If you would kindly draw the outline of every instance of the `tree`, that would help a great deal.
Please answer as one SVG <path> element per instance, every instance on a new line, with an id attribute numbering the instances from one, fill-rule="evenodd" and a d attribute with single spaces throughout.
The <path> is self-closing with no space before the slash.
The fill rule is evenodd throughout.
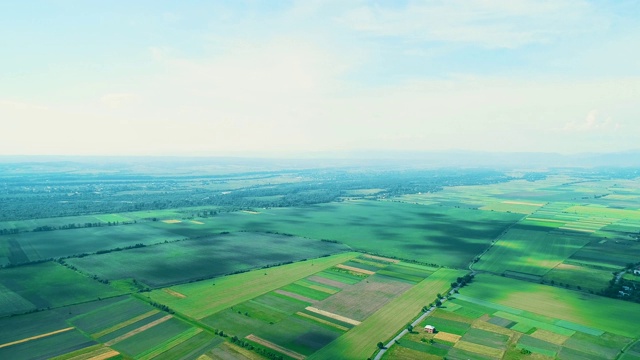
<path id="1" fill-rule="evenodd" d="M 413 325 L 409 324 L 408 324 L 406 328 L 410 334 L 411 333 L 412 333 L 414 328 Z"/>
<path id="2" fill-rule="evenodd" d="M 378 342 L 377 345 L 378 348 L 380 349 L 384 349 L 384 344 L 382 342 Z"/>
<path id="3" fill-rule="evenodd" d="M 438 307 L 442 305 L 442 303 L 440 299 L 437 299 L 435 303 L 435 306 Z"/>

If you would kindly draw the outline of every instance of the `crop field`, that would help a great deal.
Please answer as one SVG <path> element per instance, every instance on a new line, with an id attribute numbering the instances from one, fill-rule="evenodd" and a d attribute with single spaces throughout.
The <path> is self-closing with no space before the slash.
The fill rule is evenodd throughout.
<path id="1" fill-rule="evenodd" d="M 619 275 L 633 295 L 640 281 L 631 271 L 640 260 L 640 186 L 637 179 L 612 179 L 609 174 L 537 175 L 511 181 L 468 181 L 486 185 L 422 187 L 424 192 L 411 194 L 401 189 L 351 186 L 353 173 L 346 176 L 349 186 L 335 190 L 334 200 L 315 201 L 323 193 L 311 188 L 322 181 L 309 174 L 193 180 L 190 184 L 197 194 L 182 202 L 180 196 L 189 192 L 168 180 L 149 192 L 139 185 L 116 193 L 122 197 L 158 193 L 158 210 L 142 202 L 134 208 L 151 210 L 119 213 L 113 209 L 100 214 L 50 217 L 0 222 L 0 359 L 8 359 L 218 359 L 365 359 L 376 355 L 378 342 L 388 343 L 441 294 L 445 293 L 473 269 L 474 280 L 462 288 L 386 351 L 383 359 L 640 359 L 640 305 L 600 295 L 614 275 L 628 266 L 629 272 Z M 240 198 L 242 204 L 168 208 L 173 204 L 204 204 L 200 192 L 213 189 L 218 204 Z M 297 185 L 280 194 L 274 191 L 281 182 Z M 428 324 L 436 327 L 436 334 L 428 334 L 422 329 Z M 405 186 L 422 186 L 420 177 Z M 293 201 L 299 197 L 310 196 L 302 203 Z M 161 194 L 173 196 L 164 203 Z"/>
<path id="2" fill-rule="evenodd" d="M 207 327 L 241 339 L 255 346 L 262 346 L 284 356 L 291 353 L 294 358 L 301 356 L 328 356 L 346 344 L 361 344 L 354 349 L 366 357 L 375 349 L 374 335 L 382 340 L 391 336 L 397 328 L 419 314 L 427 299 L 432 302 L 437 293 L 446 291 L 452 280 L 466 272 L 446 269 L 438 270 L 424 266 L 379 260 L 381 267 L 372 266 L 380 272 L 389 267 L 396 270 L 410 271 L 423 277 L 422 281 L 416 284 L 384 275 L 366 274 L 351 268 L 371 260 L 368 256 L 349 253 L 314 260 L 311 266 L 308 261 L 269 269 L 256 271 L 172 287 L 171 290 L 183 295 L 178 298 L 163 290 L 155 290 L 149 294 L 152 299 L 196 320 Z M 221 298 L 218 302 L 212 295 L 222 295 L 229 291 L 237 295 L 232 299 Z M 380 331 L 379 324 L 387 323 Z M 240 294 L 241 290 L 246 290 L 246 295 Z M 222 352 L 215 349 L 210 354 Z M 201 311 L 209 305 L 208 311 Z"/>
<path id="3" fill-rule="evenodd" d="M 568 258 L 589 242 L 589 238 L 583 235 L 577 235 L 571 232 L 561 231 L 527 230 L 515 225 L 504 236 L 500 238 L 482 258 L 480 262 L 474 265 L 475 269 L 501 274 L 507 271 L 542 276 Z"/>
<path id="4" fill-rule="evenodd" d="M 449 358 L 492 359 L 512 359 L 527 358 L 523 349 L 537 356 L 562 359 L 614 359 L 639 336 L 638 330 L 616 321 L 603 324 L 597 321 L 591 322 L 587 317 L 602 319 L 595 308 L 601 305 L 607 316 L 622 316 L 633 307 L 624 308 L 625 305 L 636 305 L 622 303 L 623 308 L 616 307 L 620 301 L 607 299 L 611 304 L 594 304 L 592 308 L 582 310 L 577 302 L 572 310 L 567 308 L 567 304 L 578 299 L 582 294 L 567 290 L 485 275 L 477 275 L 472 284 L 460 290 L 459 294 L 424 320 L 414 332 L 405 336 L 386 353 L 383 359 L 401 359 L 406 352 L 415 358 L 419 356 L 413 352 L 420 352 L 427 358 L 432 355 Z M 519 293 L 526 289 L 527 293 L 516 300 L 504 300 L 514 292 Z M 428 324 L 436 327 L 436 334 L 428 334 L 421 329 Z M 560 312 L 570 312 L 575 316 L 560 316 Z"/>
<path id="5" fill-rule="evenodd" d="M 93 300 L 120 295 L 122 292 L 107 285 L 95 281 L 83 275 L 69 269 L 57 263 L 48 262 L 0 270 L 0 287 L 3 291 L 0 306 L 0 315 L 7 315 L 25 312 L 29 310 L 63 306 Z"/>
<path id="6" fill-rule="evenodd" d="M 154 288 L 189 281 L 234 273 L 264 266 L 318 257 L 348 250 L 344 245 L 290 236 L 247 232 L 218 235 L 200 239 L 193 239 L 102 254 L 70 259 L 68 263 L 89 274 L 96 274 L 101 278 L 112 280 L 132 278 Z"/>
<path id="7" fill-rule="evenodd" d="M 69 323 L 95 338 L 100 338 L 106 335 L 123 328 L 134 320 L 140 320 L 160 312 L 146 303 L 130 297 L 126 297 L 117 302 L 80 315 L 69 319 Z"/>
<path id="8" fill-rule="evenodd" d="M 433 299 L 439 293 L 445 293 L 451 281 L 464 273 L 460 271 L 446 269 L 442 269 L 437 271 L 432 275 L 393 300 L 387 305 L 370 316 L 359 325 L 355 327 L 339 338 L 313 355 L 312 359 L 343 358 L 359 359 L 369 357 L 375 348 L 375 344 L 379 341 L 385 341 L 389 339 L 401 328 L 419 314 L 422 307 Z"/>
<path id="9" fill-rule="evenodd" d="M 212 218 L 198 219 L 203 225 L 188 223 L 167 224 L 160 221 L 146 224 L 151 226 L 171 232 L 182 237 L 194 237 L 226 231 L 278 232 L 316 239 L 325 239 L 339 241 L 357 250 L 448 266 L 465 266 L 497 236 L 513 223 L 520 219 L 521 215 L 450 207 L 417 205 L 384 201 L 358 200 L 309 206 L 305 208 L 285 208 L 263 209 L 257 213 L 237 212 L 221 214 Z"/>
<path id="10" fill-rule="evenodd" d="M 14 236 L 0 236 L 0 247 L 8 247 L 10 251 L 9 255 L 0 259 L 0 265 L 63 257 L 79 254 L 130 246 L 140 243 L 145 244 L 153 244 L 161 242 L 178 240 L 184 237 L 162 229 L 158 229 L 144 224 L 126 225 L 70 229 L 66 230 L 46 231 L 20 233 Z"/>
<path id="11" fill-rule="evenodd" d="M 527 311 L 551 318 L 572 322 L 623 336 L 635 338 L 640 336 L 640 329 L 633 324 L 640 320 L 640 313 L 636 304 L 575 291 L 549 286 L 519 281 L 507 278 L 481 274 L 475 277 L 478 279 L 477 284 L 461 290 L 460 294 L 485 300 L 493 303 Z M 623 318 L 627 321 L 618 321 Z"/>
<path id="12" fill-rule="evenodd" d="M 357 253 L 344 253 L 317 259 L 304 261 L 264 270 L 257 270 L 225 277 L 186 284 L 171 287 L 171 289 L 186 296 L 182 298 L 173 296 L 162 290 L 156 290 L 149 293 L 150 299 L 159 303 L 165 304 L 171 308 L 195 319 L 201 319 L 222 310 L 277 289 L 295 281 L 311 275 L 341 263 L 357 256 Z"/>

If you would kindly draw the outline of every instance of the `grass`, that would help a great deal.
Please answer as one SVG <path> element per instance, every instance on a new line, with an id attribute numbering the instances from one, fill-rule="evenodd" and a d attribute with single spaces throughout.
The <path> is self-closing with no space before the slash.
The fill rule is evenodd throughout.
<path id="1" fill-rule="evenodd" d="M 509 340 L 509 336 L 475 328 L 472 328 L 467 330 L 462 338 L 463 341 L 465 341 L 494 348 L 500 348 L 504 349 L 508 340 Z"/>
<path id="2" fill-rule="evenodd" d="M 134 356 L 142 355 L 146 351 L 152 349 L 166 341 L 170 340 L 191 328 L 188 324 L 175 318 L 170 319 L 123 340 L 113 345 L 112 348 L 124 353 Z"/>
<path id="3" fill-rule="evenodd" d="M 640 336 L 640 330 L 636 325 L 640 320 L 640 313 L 637 309 L 637 304 L 592 295 L 560 288 L 524 282 L 497 276 L 478 274 L 475 279 L 473 285 L 460 290 L 461 294 L 476 298 L 481 298 L 502 305 L 516 308 L 552 318 L 569 321 L 578 324 L 633 338 Z"/>
<path id="4" fill-rule="evenodd" d="M 375 351 L 377 342 L 386 340 L 393 336 L 395 332 L 402 328 L 419 314 L 422 307 L 439 293 L 444 293 L 449 287 L 451 282 L 466 273 L 461 271 L 446 269 L 440 269 L 428 278 L 413 287 L 370 316 L 359 325 L 355 327 L 328 345 L 312 355 L 309 359 L 351 358 L 363 359 L 369 357 Z"/>
<path id="5" fill-rule="evenodd" d="M 264 266 L 318 257 L 329 254 L 341 252 L 347 249 L 344 245 L 282 235 L 245 232 L 219 235 L 201 239 L 194 239 L 145 247 L 67 260 L 70 264 L 89 274 L 96 274 L 102 278 L 113 280 L 117 279 L 134 278 L 152 287 L 160 287 L 195 280 L 234 273 Z M 215 266 L 212 266 L 212 259 L 215 259 Z"/>
<path id="6" fill-rule="evenodd" d="M 560 346 L 556 344 L 549 342 L 527 335 L 520 336 L 517 346 L 519 348 L 525 348 L 535 352 L 541 353 L 548 356 L 554 356 L 560 350 Z"/>
<path id="7" fill-rule="evenodd" d="M 253 215 L 242 213 L 227 213 L 216 216 L 215 221 L 204 219 L 205 225 L 191 225 L 152 223 L 158 228 L 169 229 L 186 237 L 201 236 L 206 233 L 226 231 L 249 231 L 286 233 L 309 238 L 335 240 L 343 243 L 357 250 L 455 267 L 463 267 L 479 253 L 497 236 L 514 222 L 520 219 L 521 215 L 459 208 L 438 205 L 428 206 L 385 201 L 359 200 L 315 205 L 302 208 L 277 208 L 261 210 L 261 214 Z"/>
<path id="8" fill-rule="evenodd" d="M 206 332 L 201 332 L 158 354 L 154 359 L 161 360 L 169 360 L 190 358 L 194 358 L 204 353 L 218 345 L 224 341 L 222 337 L 216 337 Z"/>
<path id="9" fill-rule="evenodd" d="M 282 290 L 304 296 L 304 297 L 316 300 L 322 300 L 328 298 L 331 294 L 311 288 L 312 287 L 305 286 L 298 283 L 292 283 L 280 288 Z"/>
<path id="10" fill-rule="evenodd" d="M 182 299 L 172 296 L 161 290 L 156 290 L 147 294 L 151 300 L 167 305 L 172 309 L 195 319 L 200 319 L 222 310 L 279 288 L 299 279 L 303 278 L 345 261 L 358 255 L 357 253 L 343 253 L 327 257 L 299 262 L 265 270 L 257 270 L 210 280 L 202 281 L 171 287 L 176 291 L 187 296 Z"/>
<path id="11" fill-rule="evenodd" d="M 345 332 L 331 326 L 319 323 L 313 320 L 303 317 L 293 316 L 275 324 L 256 329 L 253 333 L 257 336 L 271 342 L 304 355 L 310 355 L 317 351 L 341 336 Z"/>
<path id="12" fill-rule="evenodd" d="M 93 280 L 60 264 L 51 262 L 16 267 L 0 270 L 0 285 L 13 293 L 12 298 L 18 296 L 33 305 L 34 308 L 43 309 L 57 307 L 115 296 L 123 294 L 123 292 Z M 5 311 L 4 315 L 8 315 Z"/>
<path id="13" fill-rule="evenodd" d="M 533 230 L 515 227 L 507 232 L 481 259 L 473 268 L 499 274 L 506 271 L 510 271 L 536 275 L 543 275 L 572 255 L 592 240 L 587 235 L 549 232 L 545 230 Z"/>
<path id="14" fill-rule="evenodd" d="M 87 338 L 78 331 L 72 330 L 53 335 L 2 348 L 0 348 L 0 358 L 5 359 L 26 359 L 49 358 L 61 355 L 87 347 L 95 345 L 95 342 Z"/>
<path id="15" fill-rule="evenodd" d="M 165 230 L 152 227 L 145 223 L 139 223 L 129 225 L 109 226 L 50 231 L 26 232 L 15 235 L 14 237 L 27 257 L 29 261 L 33 261 L 45 259 L 63 257 L 85 253 L 93 253 L 100 250 L 106 250 L 134 245 L 138 243 L 149 244 L 182 239 L 184 237 Z"/>
<path id="16" fill-rule="evenodd" d="M 131 297 L 128 297 L 123 300 L 80 315 L 69 320 L 71 324 L 77 327 L 86 333 L 91 334 L 96 338 L 103 336 L 120 328 L 125 327 L 121 324 L 129 323 L 133 319 L 142 320 L 141 316 L 145 315 L 150 316 L 158 312 L 154 308 L 147 304 Z"/>
<path id="17" fill-rule="evenodd" d="M 436 330 L 439 331 L 463 336 L 470 327 L 470 324 L 468 323 L 436 317 L 429 317 L 420 324 L 420 328 L 422 328 L 428 324 L 435 326 Z"/>
<path id="18" fill-rule="evenodd" d="M 607 287 L 612 275 L 612 270 L 606 270 L 575 264 L 561 263 L 546 274 L 543 278 L 546 282 L 554 281 L 557 284 L 569 284 L 574 288 L 579 286 L 581 290 L 590 290 L 594 292 L 598 292 Z"/>
<path id="19" fill-rule="evenodd" d="M 392 346 L 385 354 L 382 359 L 391 359 L 414 360 L 438 360 L 442 359 L 442 356 L 430 354 L 423 352 L 411 349 L 407 347 L 401 346 Z"/>

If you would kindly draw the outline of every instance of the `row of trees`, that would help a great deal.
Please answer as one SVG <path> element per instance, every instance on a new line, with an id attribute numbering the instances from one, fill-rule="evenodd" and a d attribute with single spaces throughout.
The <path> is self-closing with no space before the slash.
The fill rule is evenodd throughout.
<path id="1" fill-rule="evenodd" d="M 336 201 L 344 197 L 385 197 L 420 192 L 437 192 L 444 186 L 486 184 L 512 179 L 500 172 L 481 170 L 423 170 L 401 171 L 303 170 L 295 172 L 270 173 L 262 177 L 253 175 L 246 178 L 236 175 L 230 176 L 229 189 L 224 189 L 224 182 L 218 178 L 212 186 L 205 177 L 183 176 L 160 177 L 150 176 L 131 176 L 116 180 L 107 175 L 97 175 L 67 174 L 59 179 L 55 175 L 25 174 L 20 177 L 20 181 L 0 175 L 0 204 L 3 210 L 0 214 L 0 221 L 136 211 L 202 206 L 250 208 L 301 206 Z M 349 191 L 361 189 L 382 189 L 377 195 L 354 195 Z M 215 216 L 219 208 L 199 212 L 197 216 Z M 73 226 L 103 226 L 99 223 L 73 224 Z M 36 231 L 46 231 L 52 228 L 42 227 Z M 281 177 L 287 182 L 277 182 Z"/>

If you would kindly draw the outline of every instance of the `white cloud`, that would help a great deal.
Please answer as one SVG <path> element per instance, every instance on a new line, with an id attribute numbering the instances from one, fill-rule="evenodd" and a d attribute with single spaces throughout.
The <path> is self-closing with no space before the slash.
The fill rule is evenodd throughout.
<path id="1" fill-rule="evenodd" d="M 100 100 L 103 105 L 109 108 L 113 109 L 117 109 L 127 105 L 131 103 L 136 100 L 137 96 L 131 93 L 110 93 L 102 96 Z"/>
<path id="2" fill-rule="evenodd" d="M 402 37 L 407 41 L 435 41 L 474 44 L 491 48 L 514 48 L 533 43 L 545 43 L 553 41 L 555 38 L 583 32 L 593 32 L 608 26 L 607 21 L 587 2 L 579 0 L 498 0 L 492 1 L 476 0 L 427 1 L 409 2 L 407 6 L 399 8 L 367 4 L 351 10 L 341 18 L 342 22 L 357 30 L 377 35 Z"/>
<path id="3" fill-rule="evenodd" d="M 617 122 L 614 122 L 612 118 L 608 116 L 604 117 L 599 114 L 598 110 L 590 110 L 583 121 L 573 121 L 567 122 L 563 128 L 564 131 L 571 132 L 606 132 L 617 131 L 621 128 L 621 124 Z"/>

